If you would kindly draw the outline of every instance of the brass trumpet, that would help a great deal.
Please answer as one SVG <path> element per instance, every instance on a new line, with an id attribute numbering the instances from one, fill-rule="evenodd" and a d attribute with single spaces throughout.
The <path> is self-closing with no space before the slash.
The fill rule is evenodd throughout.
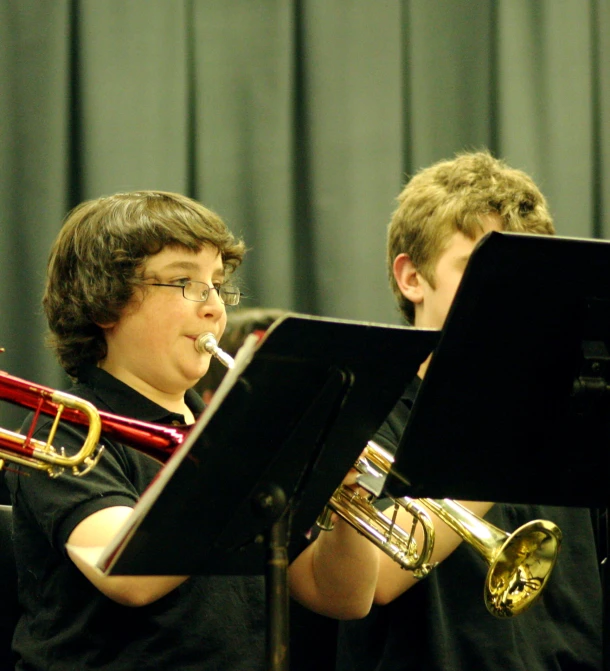
<path id="1" fill-rule="evenodd" d="M 388 517 L 378 510 L 368 496 L 364 496 L 342 484 L 335 492 L 317 523 L 323 529 L 330 529 L 330 510 L 334 511 L 405 569 L 413 571 L 416 578 L 424 578 L 435 566 L 430 561 L 434 544 L 434 526 L 426 508 L 434 513 L 477 551 L 490 567 L 485 581 L 484 598 L 488 611 L 498 618 L 512 617 L 526 610 L 540 597 L 555 564 L 562 537 L 561 531 L 554 523 L 544 520 L 531 521 L 509 534 L 489 523 L 460 504 L 449 499 L 412 499 L 408 497 L 393 499 L 394 509 L 392 517 Z M 362 474 L 385 478 L 393 466 L 394 456 L 370 440 L 354 467 Z M 212 334 L 206 333 L 198 337 L 195 344 L 197 351 L 210 353 L 230 368 L 234 360 L 220 348 Z M 400 506 L 413 516 L 413 524 L 408 532 L 396 525 L 396 516 Z M 422 525 L 423 539 L 421 548 L 417 547 L 414 536 L 417 523 Z"/>
<path id="2" fill-rule="evenodd" d="M 561 530 L 552 521 L 536 520 L 526 523 L 510 534 L 498 528 L 451 499 L 403 498 L 392 500 L 394 507 L 401 506 L 413 515 L 414 521 L 411 533 L 407 535 L 407 547 L 411 548 L 413 532 L 418 521 L 423 525 L 424 541 L 421 556 L 426 558 L 421 568 L 417 551 L 413 552 L 415 570 L 399 560 L 402 567 L 413 571 L 416 578 L 424 577 L 434 565 L 428 563 L 434 543 L 434 528 L 425 509 L 433 512 L 475 550 L 489 566 L 484 588 L 485 605 L 490 613 L 499 618 L 508 618 L 526 611 L 539 597 L 549 578 L 556 561 L 562 538 Z M 356 469 L 362 474 L 388 475 L 393 465 L 393 455 L 370 440 L 356 464 Z M 366 512 L 366 498 L 341 485 L 327 505 L 349 522 L 353 512 L 345 510 L 345 501 L 359 499 L 358 507 Z M 394 521 L 385 516 L 369 503 L 374 518 L 382 517 L 381 526 L 388 531 L 377 544 L 381 550 L 393 557 L 393 546 L 404 533 L 397 535 Z M 354 526 L 374 542 L 376 541 L 362 529 L 369 524 L 368 519 L 358 520 Z"/>
<path id="3" fill-rule="evenodd" d="M 324 531 L 332 529 L 331 513 L 335 512 L 400 565 L 403 569 L 411 571 L 417 579 L 424 578 L 435 567 L 430 561 L 434 545 L 434 527 L 428 512 L 414 500 L 406 497 L 393 500 L 394 508 L 392 517 L 388 517 L 376 507 L 370 497 L 363 495 L 349 487 L 341 485 L 336 490 L 315 524 Z M 383 477 L 387 474 L 387 465 L 391 460 L 391 454 L 370 440 L 364 451 L 359 457 L 355 465 L 356 470 L 362 474 Z M 413 522 L 409 533 L 396 524 L 396 517 L 400 506 L 413 516 Z M 423 539 L 419 548 L 414 536 L 415 530 L 419 523 L 422 527 Z"/>

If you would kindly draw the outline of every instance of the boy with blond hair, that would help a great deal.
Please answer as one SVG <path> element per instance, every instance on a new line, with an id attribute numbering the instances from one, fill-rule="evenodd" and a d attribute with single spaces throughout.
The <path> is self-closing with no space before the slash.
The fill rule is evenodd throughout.
<path id="1" fill-rule="evenodd" d="M 403 571 L 382 553 L 374 609 L 362 622 L 340 623 L 339 671 L 601 671 L 602 594 L 592 519 L 587 509 L 463 502 L 471 510 L 507 532 L 535 519 L 553 520 L 564 533 L 558 563 L 541 599 L 532 609 L 512 619 L 495 619 L 485 609 L 483 595 L 487 566 L 478 553 L 435 517 L 436 542 L 432 560 L 440 563 L 427 578 L 418 582 L 410 572 Z M 451 160 L 439 162 L 417 173 L 402 190 L 388 230 L 387 263 L 391 286 L 403 318 L 417 327 L 442 328 L 472 251 L 483 236 L 493 230 L 553 235 L 554 229 L 545 199 L 530 177 L 485 152 L 464 153 Z M 428 362 L 424 363 L 415 378 L 374 439 L 389 450 L 396 451 Z M 410 530 L 408 513 L 400 511 L 398 524 Z M 460 381 L 455 379 L 455 393 L 460 394 Z M 527 300 L 526 287 L 514 287 L 524 293 L 523 300 Z M 442 407 L 437 412 L 442 422 Z"/>

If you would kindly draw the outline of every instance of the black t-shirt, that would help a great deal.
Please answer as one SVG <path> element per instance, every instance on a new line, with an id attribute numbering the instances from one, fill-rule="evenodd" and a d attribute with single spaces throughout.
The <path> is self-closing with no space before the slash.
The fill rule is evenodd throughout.
<path id="1" fill-rule="evenodd" d="M 152 604 L 138 608 L 124 607 L 106 597 L 88 581 L 67 556 L 65 543 L 78 523 L 93 513 L 110 506 L 133 506 L 160 469 L 157 462 L 138 451 L 105 439 L 105 451 L 99 464 L 86 476 L 78 478 L 66 473 L 53 480 L 44 473 L 27 469 L 6 475 L 13 504 L 14 541 L 19 578 L 19 591 L 23 614 L 16 629 L 13 646 L 20 658 L 17 669 L 31 671 L 131 670 L 212 671 L 261 671 L 265 665 L 265 610 L 263 577 L 193 576 L 173 591 Z M 87 366 L 71 393 L 90 401 L 100 409 L 146 421 L 163 423 L 184 422 L 184 417 L 167 411 L 100 369 Z M 53 442 L 71 454 L 81 447 L 83 432 L 80 428 L 62 427 Z M 197 394 L 187 391 L 186 402 L 196 415 L 203 406 Z M 35 436 L 39 439 L 48 433 L 50 420 L 39 420 Z"/>
<path id="2" fill-rule="evenodd" d="M 509 619 L 497 619 L 485 609 L 483 594 L 488 565 L 467 543 L 463 543 L 426 578 L 386 606 L 374 606 L 370 615 L 359 621 L 340 623 L 337 671 L 600 671 L 602 667 L 602 593 L 592 520 L 589 510 L 546 506 L 496 504 L 484 518 L 508 533 L 533 519 L 547 519 L 556 523 L 563 532 L 563 540 L 557 563 L 542 596 L 528 611 Z M 416 381 L 407 390 L 375 437 L 376 442 L 395 452 L 419 385 Z"/>

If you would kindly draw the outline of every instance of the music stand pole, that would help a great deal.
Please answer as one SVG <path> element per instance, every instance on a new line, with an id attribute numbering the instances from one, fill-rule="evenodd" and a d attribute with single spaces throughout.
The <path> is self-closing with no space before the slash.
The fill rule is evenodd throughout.
<path id="1" fill-rule="evenodd" d="M 280 487 L 271 485 L 268 490 L 259 494 L 255 503 L 258 513 L 263 517 L 273 520 L 265 534 L 266 550 L 265 582 L 266 596 L 266 654 L 268 671 L 289 671 L 289 596 L 287 575 L 289 562 L 288 555 L 288 544 L 290 521 L 290 509 L 286 507 L 286 495 Z"/>
<path id="2" fill-rule="evenodd" d="M 597 543 L 597 548 L 600 578 L 602 590 L 602 645 L 603 663 L 602 667 L 603 671 L 610 671 L 610 630 L 608 626 L 608 617 L 610 617 L 610 602 L 608 592 L 609 588 L 608 575 L 608 551 L 610 536 L 609 509 L 606 507 L 598 507 L 591 510 L 593 525 Z"/>

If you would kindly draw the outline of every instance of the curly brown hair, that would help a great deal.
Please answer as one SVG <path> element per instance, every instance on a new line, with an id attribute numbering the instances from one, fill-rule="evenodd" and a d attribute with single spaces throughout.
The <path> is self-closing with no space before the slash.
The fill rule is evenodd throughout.
<path id="1" fill-rule="evenodd" d="M 128 193 L 121 193 L 81 203 L 68 214 L 50 252 L 43 303 L 50 330 L 46 341 L 55 351 L 62 366 L 71 377 L 77 377 L 79 367 L 86 362 L 95 364 L 106 357 L 106 342 L 101 325 L 116 322 L 141 279 L 141 271 L 146 260 L 167 247 L 185 248 L 196 253 L 208 244 L 219 250 L 226 272 L 231 273 L 240 265 L 245 251 L 244 243 L 233 236 L 220 217 L 199 203 L 181 194 L 158 191 L 140 191 Z"/>
<path id="2" fill-rule="evenodd" d="M 526 173 L 512 168 L 486 151 L 459 154 L 452 160 L 444 160 L 420 171 L 409 181 L 397 199 L 399 204 L 388 227 L 387 250 L 387 267 L 392 289 L 402 314 L 411 324 L 414 319 L 414 306 L 400 291 L 393 273 L 393 262 L 400 253 L 408 254 L 416 268 L 431 286 L 435 287 L 434 268 L 453 233 L 458 232 L 473 240 L 482 231 L 480 216 L 495 214 L 501 217 L 503 231 L 542 234 L 554 234 L 554 226 L 544 197 L 533 181 Z"/>

